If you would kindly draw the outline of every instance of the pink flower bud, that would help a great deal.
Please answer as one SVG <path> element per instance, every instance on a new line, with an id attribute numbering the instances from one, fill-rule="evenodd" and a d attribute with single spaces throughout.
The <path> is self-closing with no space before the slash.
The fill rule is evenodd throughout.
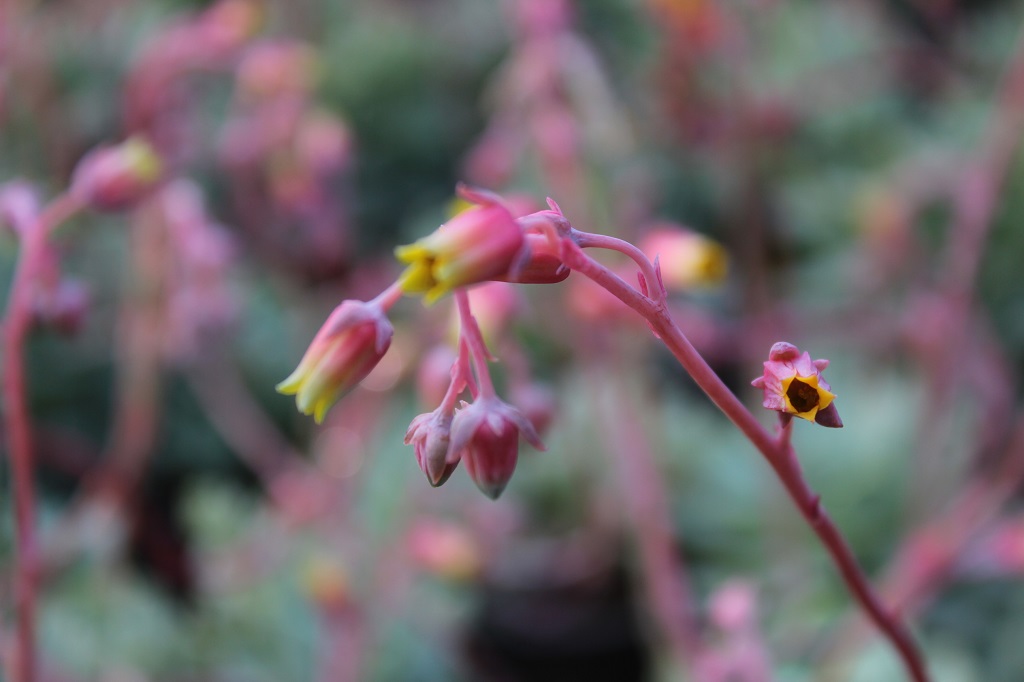
<path id="1" fill-rule="evenodd" d="M 727 269 L 727 258 L 725 250 L 716 242 L 697 233 L 672 224 L 663 224 L 648 234 L 639 244 L 642 251 L 651 258 L 658 258 L 664 284 L 670 290 L 688 290 L 693 288 L 718 284 L 724 279 Z"/>
<path id="2" fill-rule="evenodd" d="M 445 414 L 439 409 L 433 412 L 419 415 L 411 423 L 404 439 L 405 445 L 413 444 L 417 462 L 432 486 L 436 488 L 446 482 L 457 466 L 457 461 L 449 463 L 447 459 L 453 418 L 451 414 Z"/>
<path id="3" fill-rule="evenodd" d="M 560 244 L 548 235 L 533 233 L 526 233 L 525 241 L 527 257 L 513 266 L 508 273 L 499 278 L 503 281 L 524 284 L 551 284 L 563 281 L 568 277 L 571 271 L 562 261 L 561 248 Z"/>
<path id="4" fill-rule="evenodd" d="M 520 432 L 531 445 L 540 450 L 545 449 L 532 424 L 515 408 L 493 396 L 480 398 L 457 412 L 453 421 L 450 446 L 447 458 L 449 462 L 457 462 L 461 459 L 465 459 L 467 472 L 482 492 L 492 499 L 497 499 L 503 491 L 514 471 L 518 456 L 518 443 Z"/>
<path id="5" fill-rule="evenodd" d="M 753 381 L 751 385 L 764 390 L 763 406 L 781 413 L 796 416 L 832 428 L 842 427 L 842 422 L 833 403 L 835 396 L 820 373 L 829 365 L 828 360 L 821 359 L 812 361 L 808 353 L 801 353 L 797 347 L 786 342 L 778 342 L 770 349 L 769 360 L 764 363 L 764 374 Z"/>
<path id="6" fill-rule="evenodd" d="M 154 148 L 146 141 L 136 136 L 117 145 L 98 148 L 84 156 L 73 173 L 70 191 L 84 203 L 95 209 L 105 211 L 117 211 L 131 206 L 151 191 L 159 182 L 162 172 L 162 162 Z"/>
<path id="7" fill-rule="evenodd" d="M 403 291 L 412 294 L 425 294 L 426 303 L 433 303 L 454 288 L 469 285 L 496 278 L 507 272 L 519 253 L 524 242 L 523 232 L 509 211 L 494 198 L 463 188 L 461 192 L 466 198 L 480 204 L 455 216 L 432 234 L 410 245 L 399 247 L 394 251 L 398 260 L 409 265 L 399 279 Z"/>
<path id="8" fill-rule="evenodd" d="M 299 411 L 307 415 L 313 414 L 316 423 L 321 423 L 329 408 L 367 376 L 383 357 L 390 345 L 393 329 L 380 307 L 371 303 L 346 300 L 334 310 L 317 334 L 294 372 L 276 387 L 277 392 L 295 396 Z"/>

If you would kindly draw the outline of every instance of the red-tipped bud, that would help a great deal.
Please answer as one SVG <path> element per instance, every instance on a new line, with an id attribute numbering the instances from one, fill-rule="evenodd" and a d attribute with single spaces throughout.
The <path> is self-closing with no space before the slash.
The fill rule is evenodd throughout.
<path id="1" fill-rule="evenodd" d="M 453 422 L 448 462 L 457 462 L 464 458 L 467 471 L 480 490 L 491 499 L 497 499 L 505 488 L 514 471 L 518 457 L 518 442 L 520 433 L 531 445 L 540 450 L 545 449 L 532 424 L 518 410 L 495 397 L 483 397 L 458 411 Z"/>
<path id="2" fill-rule="evenodd" d="M 94 209 L 104 211 L 118 211 L 132 206 L 156 187 L 162 175 L 162 162 L 156 151 L 148 142 L 136 137 L 128 139 L 120 144 L 96 149 L 84 156 L 74 171 L 71 182 L 71 193 L 84 203 Z"/>

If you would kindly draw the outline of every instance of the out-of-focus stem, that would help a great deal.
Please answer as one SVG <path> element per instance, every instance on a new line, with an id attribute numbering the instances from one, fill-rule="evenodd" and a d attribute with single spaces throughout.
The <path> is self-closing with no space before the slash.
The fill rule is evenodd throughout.
<path id="1" fill-rule="evenodd" d="M 81 208 L 79 202 L 69 195 L 63 195 L 53 201 L 39 216 L 30 228 L 21 234 L 22 243 L 3 322 L 4 353 L 2 362 L 3 372 L 4 422 L 12 471 L 16 544 L 14 589 L 17 619 L 17 649 L 15 682 L 34 682 L 36 675 L 35 587 L 37 572 L 37 547 L 35 533 L 35 501 L 33 477 L 33 448 L 30 417 L 27 401 L 27 383 L 24 367 L 24 346 L 31 324 L 31 283 L 36 275 L 49 233 Z"/>
<path id="2" fill-rule="evenodd" d="M 287 439 L 279 432 L 248 390 L 237 370 L 225 353 L 215 353 L 213 357 L 189 369 L 188 376 L 190 384 L 212 425 L 240 458 L 268 485 L 273 477 L 290 466 L 303 461 L 302 457 L 288 443 Z"/>
<path id="3" fill-rule="evenodd" d="M 931 368 L 927 392 L 928 400 L 921 418 L 915 462 L 917 488 L 911 496 L 919 507 L 924 507 L 928 493 L 936 488 L 936 455 L 949 431 L 935 426 L 950 423 L 944 416 L 954 405 L 954 390 L 960 381 L 962 364 L 959 360 L 969 343 L 968 331 L 974 327 L 968 323 L 974 296 L 973 292 L 1005 178 L 1024 134 L 1024 29 L 1022 29 L 1005 70 L 995 105 L 976 156 L 966 161 L 961 179 L 955 184 L 954 215 L 943 278 L 943 294 L 948 305 L 945 341 Z M 927 516 L 928 509 L 924 509 L 920 516 Z"/>
<path id="4" fill-rule="evenodd" d="M 911 678 L 916 682 L 928 681 L 924 663 L 910 635 L 897 617 L 885 608 L 864 575 L 844 538 L 821 504 L 820 497 L 811 490 L 805 480 L 793 449 L 781 439 L 773 438 L 712 370 L 673 321 L 666 308 L 643 296 L 599 263 L 586 256 L 575 243 L 566 243 L 564 263 L 602 286 L 647 319 L 653 330 L 703 391 L 758 449 L 769 463 L 800 512 L 827 550 L 847 586 L 869 616 L 897 650 Z"/>
<path id="5" fill-rule="evenodd" d="M 640 563 L 650 613 L 681 669 L 694 676 L 694 665 L 702 647 L 696 624 L 686 568 L 676 550 L 665 488 L 658 474 L 655 458 L 631 400 L 616 400 L 614 404 L 606 400 L 604 406 L 606 413 L 602 423 L 609 437 L 611 448 L 617 452 L 615 457 L 628 512 L 628 518 L 637 537 Z"/>

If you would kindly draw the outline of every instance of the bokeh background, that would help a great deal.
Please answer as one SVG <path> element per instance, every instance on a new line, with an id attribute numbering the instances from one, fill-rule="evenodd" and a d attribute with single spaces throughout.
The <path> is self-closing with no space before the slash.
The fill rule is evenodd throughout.
<path id="1" fill-rule="evenodd" d="M 457 180 L 486 187 L 536 211 L 550 195 L 578 228 L 635 240 L 670 223 L 721 243 L 729 268 L 699 268 L 672 301 L 680 325 L 740 397 L 757 411 L 761 395 L 749 386 L 773 342 L 785 339 L 832 363 L 828 371 L 845 429 L 797 423 L 794 440 L 807 476 L 886 598 L 906 614 L 938 680 L 1012 682 L 1024 676 L 1024 523 L 1019 492 L 1024 456 L 1020 377 L 1024 361 L 1024 171 L 1015 153 L 1024 127 L 1024 3 L 1007 0 L 575 0 L 305 0 L 207 3 L 165 0 L 8 0 L 0 21 L 0 183 L 29 182 L 43 201 L 62 193 L 82 155 L 97 145 L 143 134 L 161 151 L 170 184 L 126 212 L 85 212 L 57 231 L 26 360 L 36 446 L 41 552 L 40 647 L 45 680 L 274 682 L 316 680 L 898 680 L 899 662 L 852 606 L 843 584 L 764 462 L 635 319 L 577 279 L 480 295 L 502 393 L 548 425 L 544 454 L 524 447 L 515 476 L 499 502 L 484 498 L 461 469 L 440 490 L 429 487 L 401 436 L 448 370 L 435 359 L 453 335 L 451 302 L 404 301 L 394 310 L 395 344 L 383 364 L 318 427 L 272 387 L 292 370 L 319 325 L 343 298 L 371 298 L 400 272 L 391 249 L 430 232 L 449 216 Z M 4 660 L 14 656 L 12 483 L 5 456 L 1 480 Z M 0 237 L 0 288 L 11 280 L 19 240 L 7 229 Z M 697 649 L 680 645 L 678 616 L 697 632 Z"/>

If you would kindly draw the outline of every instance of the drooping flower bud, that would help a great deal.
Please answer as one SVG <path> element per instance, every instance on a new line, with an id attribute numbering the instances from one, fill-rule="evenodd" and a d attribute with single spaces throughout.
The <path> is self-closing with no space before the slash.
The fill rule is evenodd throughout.
<path id="1" fill-rule="evenodd" d="M 450 446 L 447 460 L 451 462 L 465 461 L 467 471 L 480 490 L 491 499 L 497 499 L 503 491 L 514 471 L 518 457 L 518 443 L 520 433 L 531 445 L 542 451 L 544 447 L 530 421 L 516 409 L 496 397 L 481 397 L 457 412 L 453 421 Z"/>
<path id="2" fill-rule="evenodd" d="M 116 211 L 130 207 L 151 191 L 158 183 L 162 174 L 162 161 L 153 147 L 142 138 L 133 137 L 117 145 L 98 148 L 86 154 L 78 164 L 72 176 L 70 192 L 93 209 L 104 211 Z"/>
<path id="3" fill-rule="evenodd" d="M 448 463 L 447 457 L 450 441 L 453 416 L 438 409 L 433 412 L 422 414 L 413 419 L 405 436 L 404 443 L 413 445 L 416 459 L 418 464 L 432 486 L 436 488 L 446 482 L 457 466 L 458 460 Z"/>
<path id="4" fill-rule="evenodd" d="M 394 251 L 398 260 L 409 265 L 399 279 L 403 292 L 413 294 L 424 294 L 427 304 L 433 303 L 454 288 L 494 279 L 507 272 L 520 251 L 524 241 L 523 232 L 509 211 L 493 197 L 462 188 L 462 196 L 479 204 L 458 214 L 431 234 L 410 245 L 399 247 Z"/>
<path id="5" fill-rule="evenodd" d="M 716 242 L 697 233 L 672 224 L 663 224 L 646 235 L 640 244 L 641 250 L 651 258 L 658 257 L 664 285 L 670 290 L 682 291 L 719 284 L 725 277 L 727 270 L 727 256 L 723 247 Z"/>
<path id="6" fill-rule="evenodd" d="M 827 427 L 837 428 L 843 425 L 833 402 L 835 397 L 821 373 L 829 364 L 828 360 L 821 359 L 812 361 L 807 352 L 801 353 L 797 347 L 787 342 L 778 342 L 771 347 L 768 361 L 764 362 L 764 373 L 752 382 L 753 386 L 763 389 L 764 395 L 763 406 L 781 413 L 799 417 Z"/>
<path id="7" fill-rule="evenodd" d="M 367 376 L 383 357 L 390 345 L 393 329 L 379 305 L 347 299 L 334 310 L 317 334 L 294 372 L 276 387 L 277 392 L 295 396 L 299 411 L 307 415 L 313 414 L 316 423 L 321 423 L 329 408 Z"/>

